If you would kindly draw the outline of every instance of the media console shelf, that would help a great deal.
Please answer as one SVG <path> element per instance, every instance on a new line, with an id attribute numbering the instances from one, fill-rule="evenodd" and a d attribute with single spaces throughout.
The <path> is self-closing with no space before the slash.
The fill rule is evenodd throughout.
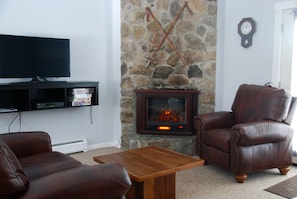
<path id="1" fill-rule="evenodd" d="M 98 87 L 99 83 L 97 82 L 84 81 L 78 82 L 56 82 L 52 82 L 32 83 L 0 84 L 0 106 L 1 112 L 7 112 L 24 111 L 29 111 L 46 109 L 61 108 L 76 107 L 98 105 L 98 94 L 99 92 Z"/>

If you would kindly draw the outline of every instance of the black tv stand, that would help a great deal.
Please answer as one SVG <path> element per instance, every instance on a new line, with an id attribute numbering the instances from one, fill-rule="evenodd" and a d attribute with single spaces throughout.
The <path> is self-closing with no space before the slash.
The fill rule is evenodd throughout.
<path id="1" fill-rule="evenodd" d="M 8 84 L 11 85 L 27 85 L 42 84 L 65 84 L 68 82 L 66 81 L 28 81 L 26 82 L 12 82 Z"/>
<path id="2" fill-rule="evenodd" d="M 32 80 L 24 82 L 12 82 L 9 84 L 16 85 L 21 85 L 36 84 L 49 84 L 51 83 L 56 84 L 61 83 L 59 84 L 63 83 L 64 84 L 68 82 L 66 81 L 51 81 L 46 79 L 46 78 L 35 77 L 33 78 L 32 79 Z"/>
<path id="3" fill-rule="evenodd" d="M 98 82 L 84 81 L 77 82 L 55 81 L 44 81 L 34 82 L 31 81 L 27 82 L 17 82 L 5 84 L 0 84 L 0 108 L 10 109 L 12 108 L 18 111 L 30 111 L 44 109 L 76 107 L 79 106 L 87 106 L 85 105 L 75 104 L 70 101 L 76 91 L 86 89 L 92 94 L 91 101 L 90 105 L 98 105 Z M 52 106 L 38 106 L 41 104 L 55 104 Z M 57 104 L 59 106 L 53 106 Z"/>
<path id="4" fill-rule="evenodd" d="M 34 85 L 34 83 L 37 84 L 35 83 L 40 84 L 65 84 L 68 82 L 66 81 L 41 81 L 37 82 L 33 82 Z"/>

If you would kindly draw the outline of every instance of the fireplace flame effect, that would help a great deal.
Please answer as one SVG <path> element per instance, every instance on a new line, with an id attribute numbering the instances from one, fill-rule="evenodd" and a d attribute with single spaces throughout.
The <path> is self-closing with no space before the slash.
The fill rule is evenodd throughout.
<path id="1" fill-rule="evenodd" d="M 182 122 L 183 120 L 181 116 L 176 115 L 172 109 L 165 109 L 167 110 L 162 110 L 160 114 L 156 119 L 157 122 Z"/>

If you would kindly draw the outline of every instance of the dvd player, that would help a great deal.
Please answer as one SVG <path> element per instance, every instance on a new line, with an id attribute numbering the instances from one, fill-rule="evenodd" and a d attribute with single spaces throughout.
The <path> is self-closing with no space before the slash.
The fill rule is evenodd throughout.
<path id="1" fill-rule="evenodd" d="M 35 108 L 38 109 L 43 109 L 58 108 L 63 108 L 65 106 L 64 102 L 59 102 L 60 101 L 56 102 L 35 102 Z"/>

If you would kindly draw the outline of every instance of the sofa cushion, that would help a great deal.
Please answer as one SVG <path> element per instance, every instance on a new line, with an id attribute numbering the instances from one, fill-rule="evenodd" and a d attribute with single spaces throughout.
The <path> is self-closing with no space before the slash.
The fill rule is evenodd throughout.
<path id="1" fill-rule="evenodd" d="M 0 140 L 0 188 L 1 186 L 0 193 L 0 198 L 8 197 L 19 193 L 27 189 L 28 184 L 28 180 L 23 171 L 22 167 L 17 159 L 15 155 L 12 151 L 4 141 Z"/>
<path id="2" fill-rule="evenodd" d="M 31 156 L 20 158 L 19 161 L 23 168 L 24 172 L 29 180 L 30 181 L 40 178 L 56 172 L 76 167 L 81 166 L 81 162 L 78 161 L 67 155 L 63 154 L 59 152 L 45 152 L 47 153 L 42 153 Z"/>
<path id="3" fill-rule="evenodd" d="M 276 88 L 263 86 L 243 84 L 239 88 L 236 95 L 232 106 L 232 110 L 234 114 L 235 122 L 236 124 L 262 120 L 271 120 L 281 122 L 286 119 L 289 109 L 291 101 L 291 94 L 285 90 Z"/>

